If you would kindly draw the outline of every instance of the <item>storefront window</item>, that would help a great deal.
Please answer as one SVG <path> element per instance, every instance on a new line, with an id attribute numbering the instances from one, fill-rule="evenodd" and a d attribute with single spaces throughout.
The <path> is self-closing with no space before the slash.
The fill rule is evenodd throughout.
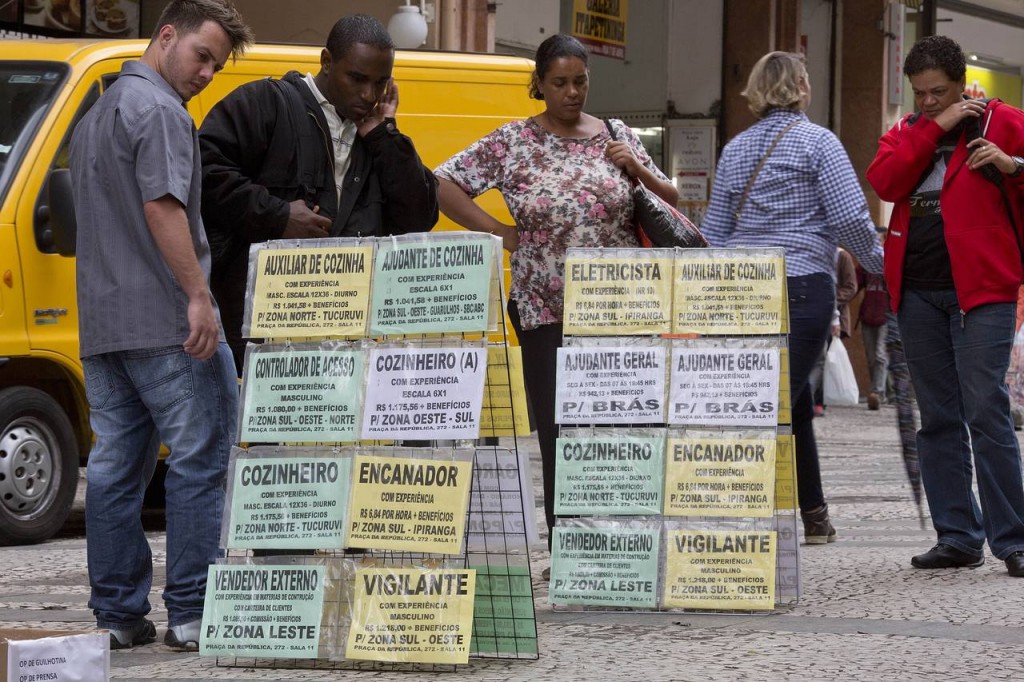
<path id="1" fill-rule="evenodd" d="M 49 36 L 85 35 L 106 38 L 137 38 L 140 34 L 140 0 L 0 0 L 0 22 L 25 33 Z"/>

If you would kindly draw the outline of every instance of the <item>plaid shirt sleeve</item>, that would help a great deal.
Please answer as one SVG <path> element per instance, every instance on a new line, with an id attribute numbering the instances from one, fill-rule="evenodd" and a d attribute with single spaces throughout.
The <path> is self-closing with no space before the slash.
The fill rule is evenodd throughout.
<path id="1" fill-rule="evenodd" d="M 819 184 L 819 198 L 825 209 L 827 223 L 835 230 L 839 243 L 854 254 L 865 269 L 874 273 L 882 272 L 882 252 L 864 194 L 848 156 L 838 139 L 829 130 L 820 139 L 820 151 L 817 157 L 821 162 L 818 170 Z"/>

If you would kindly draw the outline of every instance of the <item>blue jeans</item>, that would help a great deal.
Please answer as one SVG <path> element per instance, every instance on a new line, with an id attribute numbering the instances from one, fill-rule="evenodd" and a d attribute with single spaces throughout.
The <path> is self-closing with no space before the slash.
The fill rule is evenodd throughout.
<path id="1" fill-rule="evenodd" d="M 1014 431 L 1005 379 L 1015 328 L 1015 303 L 985 304 L 962 316 L 955 291 L 906 290 L 898 316 L 904 349 L 922 418 L 917 440 L 922 480 L 938 541 L 980 558 L 986 537 L 994 556 L 1004 560 L 1011 552 L 1024 550 L 1024 490 L 1020 454 Z M 981 510 L 972 490 L 972 472 L 976 466 Z"/>
<path id="2" fill-rule="evenodd" d="M 813 387 L 809 379 L 812 370 L 822 352 L 830 332 L 832 314 L 835 307 L 835 286 L 831 276 L 825 273 L 787 278 L 790 321 L 789 354 L 792 409 L 792 427 L 794 436 L 799 508 L 804 512 L 815 510 L 825 503 L 822 487 L 818 452 L 813 427 Z"/>
<path id="3" fill-rule="evenodd" d="M 91 587 L 90 605 L 101 628 L 126 629 L 139 623 L 150 610 L 148 595 L 152 584 L 152 555 L 140 521 L 143 495 L 154 470 L 161 440 L 169 447 L 166 481 L 166 588 L 163 595 L 171 627 L 202 617 L 208 565 L 218 557 L 227 463 L 236 430 L 238 392 L 232 355 L 226 343 L 221 343 L 214 357 L 201 363 L 184 352 L 180 346 L 117 352 L 82 358 L 95 441 L 87 464 L 86 522 L 88 567 Z"/>

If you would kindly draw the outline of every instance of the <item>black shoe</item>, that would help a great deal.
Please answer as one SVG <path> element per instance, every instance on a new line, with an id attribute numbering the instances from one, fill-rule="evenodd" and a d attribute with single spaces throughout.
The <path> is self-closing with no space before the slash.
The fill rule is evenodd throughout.
<path id="1" fill-rule="evenodd" d="M 960 568 L 976 568 L 982 566 L 985 561 L 984 556 L 977 556 L 969 554 L 944 543 L 938 543 L 928 552 L 913 557 L 911 563 L 913 567 L 921 569 Z M 1021 560 L 1022 575 L 1024 575 L 1024 559 Z"/>
<path id="2" fill-rule="evenodd" d="M 194 652 L 199 650 L 201 626 L 201 619 L 197 619 L 187 623 L 175 626 L 169 626 L 165 635 L 164 643 L 169 647 L 176 650 Z"/>
<path id="3" fill-rule="evenodd" d="M 148 619 L 144 619 L 134 627 L 122 630 L 110 630 L 110 650 L 129 649 L 138 645 L 147 644 L 156 641 L 156 629 L 154 624 Z"/>
<path id="4" fill-rule="evenodd" d="M 1024 551 L 1018 551 L 1009 555 L 1005 560 L 1009 576 L 1014 577 L 1024 577 Z"/>
<path id="5" fill-rule="evenodd" d="M 837 537 L 837 532 L 830 522 L 828 504 L 824 504 L 816 509 L 809 512 L 800 512 L 804 528 L 805 543 L 809 545 L 816 544 L 824 544 L 835 542 Z"/>

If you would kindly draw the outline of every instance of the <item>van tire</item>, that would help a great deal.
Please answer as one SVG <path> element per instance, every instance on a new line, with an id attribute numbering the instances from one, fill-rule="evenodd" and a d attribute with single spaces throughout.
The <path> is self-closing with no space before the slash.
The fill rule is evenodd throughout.
<path id="1" fill-rule="evenodd" d="M 0 545 L 8 545 L 38 543 L 52 537 L 63 525 L 70 513 L 78 485 L 78 453 L 71 423 L 64 411 L 54 399 L 42 391 L 27 387 L 14 387 L 0 390 Z"/>

